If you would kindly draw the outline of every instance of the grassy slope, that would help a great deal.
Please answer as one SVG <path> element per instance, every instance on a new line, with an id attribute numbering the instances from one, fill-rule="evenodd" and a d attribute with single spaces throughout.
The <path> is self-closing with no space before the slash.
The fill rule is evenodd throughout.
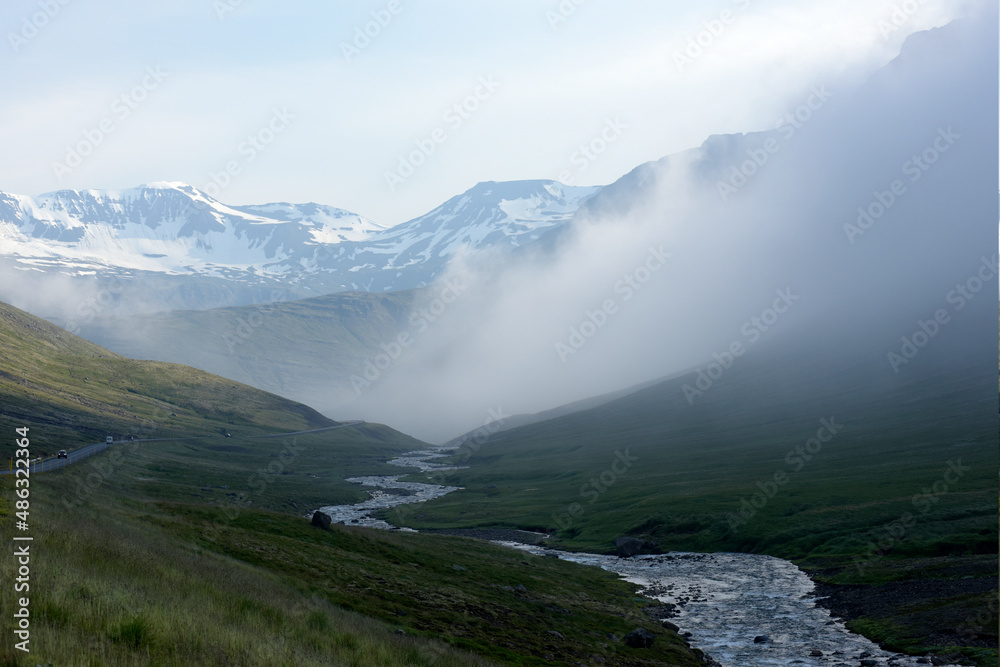
<path id="1" fill-rule="evenodd" d="M 107 434 L 158 437 L 182 435 L 218 435 L 222 429 L 239 427 L 242 435 L 313 429 L 336 424 L 310 408 L 254 388 L 187 367 L 167 363 L 135 361 L 121 357 L 28 314 L 0 302 L 0 429 L 26 423 L 46 426 L 34 444 L 43 452 L 103 440 Z M 0 450 L 6 459 L 10 444 L 2 443 Z"/>
<path id="2" fill-rule="evenodd" d="M 413 290 L 383 294 L 348 292 L 301 300 L 199 311 L 179 311 L 120 320 L 102 320 L 82 328 L 81 335 L 129 357 L 184 363 L 323 408 L 316 402 L 353 397 L 349 376 L 363 373 L 364 361 L 379 351 L 378 346 L 393 339 L 408 326 L 410 307 L 417 292 Z"/>
<path id="3" fill-rule="evenodd" d="M 901 648 L 924 650 L 955 639 L 937 627 L 960 627 L 996 599 L 997 505 L 997 431 L 992 369 L 957 365 L 926 351 L 921 374 L 887 374 L 883 358 L 825 365 L 823 357 L 780 350 L 739 359 L 707 393 L 689 406 L 681 390 L 693 377 L 669 381 L 598 408 L 497 434 L 483 447 L 467 446 L 459 453 L 472 467 L 438 475 L 440 480 L 466 489 L 413 509 L 401 508 L 389 516 L 417 528 L 506 526 L 553 531 L 564 547 L 608 552 L 617 536 L 628 534 L 652 540 L 663 550 L 740 551 L 766 553 L 795 560 L 818 579 L 841 584 L 875 585 L 926 578 L 978 578 L 987 592 L 965 596 L 931 591 L 919 603 L 898 605 L 855 625 Z M 784 457 L 815 434 L 822 418 L 833 419 L 844 428 L 796 473 Z M 789 479 L 747 522 L 731 527 L 730 518 L 781 470 Z M 870 544 L 889 535 L 888 527 L 908 511 L 915 519 L 882 556 Z M 943 493 L 913 500 L 943 478 L 950 460 L 969 468 Z M 637 459 L 627 470 L 613 464 L 619 450 Z M 987 633 L 996 642 L 995 604 Z"/>
<path id="4" fill-rule="evenodd" d="M 493 659 L 518 664 L 587 660 L 598 654 L 609 664 L 700 664 L 680 639 L 643 615 L 633 587 L 602 571 L 525 555 L 476 541 L 430 535 L 397 534 L 340 527 L 328 532 L 311 528 L 303 515 L 319 505 L 355 501 L 365 494 L 342 478 L 391 470 L 385 459 L 423 444 L 383 426 L 367 424 L 320 433 L 273 439 L 250 437 L 263 432 L 329 423 L 304 407 L 190 369 L 125 360 L 7 306 L 0 320 L 4 377 L 0 405 L 15 406 L 0 423 L 4 446 L 13 446 L 15 426 L 29 426 L 34 449 L 63 445 L 74 424 L 98 423 L 101 434 L 156 407 L 175 411 L 177 419 L 157 427 L 156 435 L 200 433 L 223 422 L 237 437 L 122 444 L 76 465 L 30 478 L 32 654 L 22 655 L 6 640 L 0 647 L 0 664 L 182 665 L 201 664 L 320 665 L 477 665 Z M 9 542 L 14 532 L 13 477 L 0 477 L 0 538 Z M 640 625 L 659 634 L 655 648 L 639 652 L 607 639 L 607 632 L 622 635 Z M 13 588 L 0 590 L 0 608 L 14 610 Z M 122 398 L 134 402 L 128 412 L 115 405 Z M 226 401 L 243 401 L 235 412 Z M 31 373 L 31 384 L 18 381 Z"/>
<path id="5" fill-rule="evenodd" d="M 511 664 L 568 664 L 600 655 L 609 665 L 700 664 L 679 638 L 643 615 L 633 587 L 600 570 L 518 553 L 473 540 L 338 527 L 331 531 L 316 530 L 300 517 L 248 507 L 234 500 L 214 505 L 162 500 L 143 491 L 141 479 L 156 469 L 157 456 L 124 460 L 98 493 L 67 511 L 60 502 L 84 482 L 88 471 L 72 467 L 32 479 L 32 568 L 33 652 L 30 660 L 14 655 L 7 641 L 0 651 L 0 664 L 177 665 L 204 664 L 317 665 L 476 665 L 492 659 Z M 607 639 L 607 633 L 623 634 L 640 625 L 659 635 L 653 650 L 637 651 Z M 11 538 L 10 478 L 2 478 L 1 538 Z M 12 592 L 6 586 L 0 595 L 4 609 L 13 609 Z"/>

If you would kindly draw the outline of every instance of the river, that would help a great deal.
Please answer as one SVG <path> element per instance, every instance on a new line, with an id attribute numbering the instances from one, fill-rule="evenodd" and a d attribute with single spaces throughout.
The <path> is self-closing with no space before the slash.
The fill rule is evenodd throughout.
<path id="1" fill-rule="evenodd" d="M 841 621 L 832 618 L 826 609 L 816 603 L 813 583 L 794 563 L 769 556 L 731 553 L 678 553 L 620 558 L 608 555 L 560 551 L 510 542 L 498 542 L 509 547 L 603 568 L 639 585 L 645 595 L 673 608 L 668 617 L 687 636 L 691 645 L 704 651 L 724 667 L 766 667 L 792 665 L 807 667 L 917 667 L 929 663 L 913 657 L 887 652 L 863 637 L 849 632 Z M 353 505 L 330 506 L 319 508 L 336 522 L 392 530 L 391 525 L 370 515 L 377 510 L 433 499 L 459 489 L 455 487 L 398 481 L 406 475 L 352 477 L 347 480 L 373 489 L 369 500 Z M 458 468 L 434 463 L 434 459 L 448 455 L 438 450 L 412 452 L 388 463 L 430 472 Z"/>
<path id="2" fill-rule="evenodd" d="M 458 489 L 457 487 L 398 481 L 412 473 L 386 476 L 367 476 L 347 478 L 346 481 L 372 488 L 369 500 L 352 505 L 321 506 L 320 511 L 330 516 L 333 522 L 382 529 L 396 529 L 388 523 L 372 516 L 375 511 L 402 505 L 422 502 L 442 496 Z M 433 463 L 434 459 L 449 455 L 438 450 L 422 450 L 413 452 L 389 461 L 390 464 L 408 468 L 417 468 L 424 472 L 460 469 L 464 466 L 449 466 Z"/>

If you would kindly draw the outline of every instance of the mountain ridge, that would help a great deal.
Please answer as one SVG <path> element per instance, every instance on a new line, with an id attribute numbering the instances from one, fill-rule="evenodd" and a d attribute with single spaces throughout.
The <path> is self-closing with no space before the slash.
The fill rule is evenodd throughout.
<path id="1" fill-rule="evenodd" d="M 546 230 L 567 223 L 581 203 L 598 192 L 601 187 L 573 187 L 546 180 L 479 183 L 424 215 L 390 228 L 344 209 L 314 203 L 294 204 L 283 202 L 229 206 L 185 183 L 156 182 L 122 190 L 61 190 L 32 197 L 0 191 L 0 252 L 19 267 L 78 276 L 92 274 L 109 276 L 141 271 L 163 275 L 220 278 L 246 285 L 274 279 L 298 288 L 302 296 L 349 290 L 386 291 L 426 286 L 440 276 L 449 261 L 459 253 L 480 251 L 494 246 L 515 247 L 534 241 Z"/>

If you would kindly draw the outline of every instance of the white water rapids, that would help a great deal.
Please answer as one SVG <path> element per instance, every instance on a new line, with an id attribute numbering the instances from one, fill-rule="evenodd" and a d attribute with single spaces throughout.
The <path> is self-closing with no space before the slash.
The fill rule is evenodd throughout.
<path id="1" fill-rule="evenodd" d="M 384 476 L 368 476 L 347 478 L 346 481 L 374 488 L 370 493 L 371 499 L 352 505 L 321 506 L 320 511 L 330 516 L 333 522 L 382 529 L 396 529 L 386 522 L 371 516 L 376 511 L 401 505 L 423 502 L 446 494 L 459 489 L 455 487 L 398 481 L 408 474 Z M 433 459 L 448 456 L 440 450 L 423 450 L 410 453 L 387 462 L 402 467 L 415 467 L 424 472 L 459 469 L 454 466 L 446 466 L 430 462 Z"/>
<path id="2" fill-rule="evenodd" d="M 669 620 L 680 628 L 692 646 L 699 648 L 725 667 L 768 667 L 792 665 L 807 667 L 914 667 L 929 664 L 929 660 L 884 651 L 864 637 L 849 632 L 842 623 L 817 604 L 812 581 L 791 562 L 763 555 L 728 553 L 705 554 L 679 553 L 621 558 L 615 556 L 553 550 L 511 542 L 497 543 L 541 555 L 547 554 L 581 564 L 601 567 L 641 586 L 643 595 L 676 607 Z M 405 475 L 352 477 L 351 482 L 374 488 L 369 500 L 352 505 L 328 506 L 319 509 L 338 523 L 394 530 L 393 526 L 370 515 L 376 510 L 433 499 L 459 489 L 455 487 L 399 481 Z M 439 449 L 409 453 L 388 463 L 428 471 L 456 469 L 431 462 L 445 455 Z"/>

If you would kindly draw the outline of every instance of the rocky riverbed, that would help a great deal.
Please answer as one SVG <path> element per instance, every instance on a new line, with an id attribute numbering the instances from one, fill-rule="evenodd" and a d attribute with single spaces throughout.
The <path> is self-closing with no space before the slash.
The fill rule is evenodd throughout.
<path id="1" fill-rule="evenodd" d="M 476 535 L 513 548 L 607 569 L 642 587 L 643 593 L 659 602 L 654 608 L 659 619 L 676 626 L 695 648 L 699 648 L 724 667 L 772 667 L 794 665 L 809 667 L 917 667 L 931 662 L 926 658 L 915 658 L 885 651 L 865 638 L 852 633 L 825 608 L 817 603 L 816 587 L 809 577 L 789 561 L 762 555 L 726 553 L 673 553 L 622 558 L 610 555 L 557 551 L 543 547 L 544 536 L 516 531 L 473 531 Z M 385 529 L 394 527 L 370 515 L 377 510 L 434 499 L 458 489 L 456 487 L 398 481 L 405 475 L 354 477 L 347 481 L 373 488 L 370 499 L 359 504 L 320 507 L 334 522 Z M 437 449 L 411 453 L 389 462 L 426 471 L 454 469 L 433 461 L 448 454 Z"/>
<path id="2" fill-rule="evenodd" d="M 401 505 L 423 502 L 456 491 L 458 487 L 398 481 L 407 474 L 384 476 L 366 476 L 349 478 L 345 481 L 372 488 L 369 500 L 351 505 L 322 506 L 319 510 L 331 517 L 331 522 L 382 529 L 394 529 L 393 525 L 372 516 L 376 511 Z M 392 465 L 417 468 L 423 472 L 453 470 L 459 467 L 438 464 L 433 461 L 448 455 L 448 450 L 423 450 L 413 452 L 389 461 Z"/>
<path id="3" fill-rule="evenodd" d="M 566 560 L 601 567 L 641 586 L 644 594 L 659 601 L 658 616 L 679 628 L 693 646 L 702 650 L 725 667 L 762 667 L 795 665 L 819 667 L 915 667 L 931 663 L 927 658 L 917 658 L 884 651 L 866 638 L 849 632 L 841 621 L 832 617 L 829 611 L 817 603 L 814 583 L 790 561 L 760 555 L 728 553 L 673 553 L 622 558 L 616 556 L 559 551 L 554 554 Z M 510 546 L 542 555 L 554 553 L 543 547 L 506 542 Z"/>

